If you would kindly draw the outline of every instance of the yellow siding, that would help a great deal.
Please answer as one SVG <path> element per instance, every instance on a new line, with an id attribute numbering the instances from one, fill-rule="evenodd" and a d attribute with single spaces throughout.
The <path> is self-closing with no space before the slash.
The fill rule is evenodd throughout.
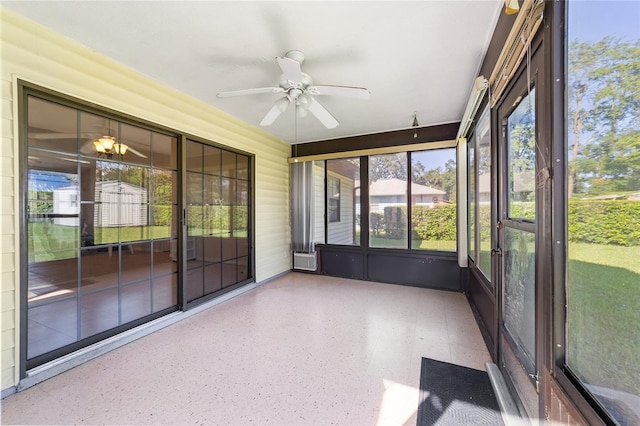
<path id="1" fill-rule="evenodd" d="M 0 8 L 1 45 L 0 50 L 2 64 L 0 80 L 1 122 L 0 175 L 0 273 L 2 280 L 2 332 L 1 373 L 3 390 L 16 385 L 18 380 L 19 340 L 19 300 L 17 292 L 19 279 L 18 196 L 18 174 L 21 166 L 17 163 L 18 144 L 17 131 L 17 80 L 21 79 L 87 101 L 164 126 L 254 154 L 256 166 L 255 186 L 256 200 L 255 240 L 256 258 L 256 282 L 262 281 L 290 269 L 289 192 L 289 177 L 287 160 L 290 150 L 289 145 L 202 102 L 156 82 L 12 12 Z"/>

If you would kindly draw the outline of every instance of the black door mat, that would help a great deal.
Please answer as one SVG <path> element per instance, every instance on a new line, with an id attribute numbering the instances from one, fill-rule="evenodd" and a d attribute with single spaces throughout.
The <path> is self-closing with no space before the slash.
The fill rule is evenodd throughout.
<path id="1" fill-rule="evenodd" d="M 424 426 L 436 425 L 440 426 L 483 425 L 504 425 L 500 411 L 488 374 L 483 371 L 426 358 L 422 358 L 420 385 L 420 402 L 417 415 L 417 426 Z"/>

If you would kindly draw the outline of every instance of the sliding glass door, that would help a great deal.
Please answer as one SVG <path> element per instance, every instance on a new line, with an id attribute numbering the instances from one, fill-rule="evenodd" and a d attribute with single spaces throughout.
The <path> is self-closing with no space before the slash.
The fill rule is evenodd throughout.
<path id="1" fill-rule="evenodd" d="M 177 307 L 177 265 L 170 253 L 177 240 L 177 137 L 126 123 L 35 96 L 26 96 L 28 129 L 25 210 L 26 232 L 26 333 L 27 367 L 36 365 Z"/>
<path id="2" fill-rule="evenodd" d="M 23 115 L 26 139 L 24 153 L 23 239 L 22 250 L 23 265 L 22 304 L 24 371 L 176 310 L 188 308 L 246 283 L 253 278 L 251 247 L 251 157 L 142 125 L 70 100 L 25 88 Z"/>
<path id="3" fill-rule="evenodd" d="M 188 139 L 186 149 L 186 216 L 187 220 L 186 239 L 186 278 L 185 283 L 187 304 L 245 281 L 251 278 L 250 258 L 249 219 L 250 210 L 249 157 Z"/>

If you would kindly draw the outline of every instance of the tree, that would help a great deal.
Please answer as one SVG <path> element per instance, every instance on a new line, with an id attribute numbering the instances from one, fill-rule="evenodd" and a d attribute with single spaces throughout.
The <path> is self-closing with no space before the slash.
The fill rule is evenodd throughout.
<path id="1" fill-rule="evenodd" d="M 616 191 L 638 190 L 640 179 L 640 162 L 637 154 L 640 147 L 639 129 L 640 125 L 640 41 L 625 42 L 613 37 L 606 37 L 596 43 L 575 41 L 570 42 L 568 60 L 569 116 L 572 140 L 569 167 L 569 196 L 578 191 L 595 196 Z"/>
<path id="2" fill-rule="evenodd" d="M 374 182 L 381 179 L 388 179 L 395 178 L 407 181 L 407 157 L 406 153 L 399 153 L 397 154 L 370 156 L 369 159 L 369 181 Z"/>
<path id="3" fill-rule="evenodd" d="M 450 159 L 444 164 L 444 169 L 440 167 L 433 169 L 423 171 L 419 176 L 413 173 L 413 182 L 441 190 L 446 192 L 445 199 L 449 201 L 455 200 L 456 196 L 456 160 Z M 424 165 L 421 169 L 424 170 Z"/>

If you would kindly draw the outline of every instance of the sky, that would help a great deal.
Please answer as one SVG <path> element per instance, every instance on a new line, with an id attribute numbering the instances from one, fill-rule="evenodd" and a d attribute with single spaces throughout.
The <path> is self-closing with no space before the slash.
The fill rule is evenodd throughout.
<path id="1" fill-rule="evenodd" d="M 628 41 L 640 39 L 640 0 L 574 0 L 568 2 L 568 22 L 567 26 L 570 39 L 579 39 L 583 41 L 597 41 L 608 35 L 614 35 Z"/>

